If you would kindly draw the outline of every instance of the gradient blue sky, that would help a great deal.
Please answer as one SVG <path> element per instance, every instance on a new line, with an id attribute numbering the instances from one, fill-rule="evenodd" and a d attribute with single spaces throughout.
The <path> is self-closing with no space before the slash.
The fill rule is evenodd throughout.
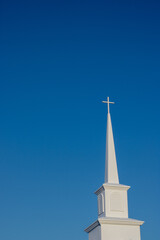
<path id="1" fill-rule="evenodd" d="M 142 229 L 142 240 L 159 239 L 160 233 L 159 222 L 160 204 L 160 67 L 160 1 L 81 1 L 13 1 L 1 0 L 0 11 L 0 123 L 0 239 L 5 240 L 62 240 L 66 239 L 87 240 L 89 236 L 82 230 L 97 219 L 97 200 L 93 193 L 104 182 L 106 106 L 100 102 L 108 96 L 117 103 L 111 108 L 112 121 L 115 141 L 120 183 L 130 185 L 129 196 L 129 216 L 146 221 Z"/>

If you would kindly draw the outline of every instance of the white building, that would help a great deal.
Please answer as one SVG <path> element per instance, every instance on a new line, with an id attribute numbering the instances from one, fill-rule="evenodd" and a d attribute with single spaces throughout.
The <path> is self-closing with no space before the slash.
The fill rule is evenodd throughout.
<path id="1" fill-rule="evenodd" d="M 108 97 L 107 101 L 102 101 L 108 104 L 107 126 L 106 141 L 106 153 L 105 176 L 105 183 L 94 193 L 97 195 L 98 203 L 98 220 L 93 223 L 87 228 L 85 230 L 89 235 L 89 240 L 141 240 L 140 231 L 140 226 L 145 222 L 129 218 L 128 217 L 128 203 L 127 192 L 130 187 L 125 185 L 119 184 L 119 180 L 117 166 L 115 151 L 111 120 L 109 109 L 110 102 Z"/>

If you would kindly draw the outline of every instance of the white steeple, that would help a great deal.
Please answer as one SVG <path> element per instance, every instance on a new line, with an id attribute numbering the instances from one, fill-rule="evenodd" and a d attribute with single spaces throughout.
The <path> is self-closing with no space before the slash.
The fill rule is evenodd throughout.
<path id="1" fill-rule="evenodd" d="M 109 104 L 114 103 L 109 101 L 109 96 L 106 101 L 102 101 L 108 104 L 107 126 L 106 141 L 106 155 L 105 178 L 105 183 L 94 193 L 97 195 L 98 205 L 98 219 L 87 228 L 85 230 L 89 235 L 89 240 L 118 240 L 116 239 L 123 240 L 141 240 L 140 231 L 140 226 L 145 222 L 133 219 L 128 217 L 128 199 L 127 192 L 130 187 L 125 185 L 119 184 L 119 180 L 118 175 L 116 159 L 114 143 L 112 128 L 111 119 L 109 109 Z"/>
<path id="2" fill-rule="evenodd" d="M 105 169 L 105 183 L 110 183 L 119 184 L 118 172 L 117 167 L 116 157 L 115 150 L 113 134 L 112 127 L 111 118 L 109 108 L 109 104 L 114 104 L 114 102 L 109 102 L 109 98 L 108 96 L 107 101 L 102 101 L 103 103 L 107 103 L 108 105 L 107 123 L 106 134 L 106 152 Z"/>

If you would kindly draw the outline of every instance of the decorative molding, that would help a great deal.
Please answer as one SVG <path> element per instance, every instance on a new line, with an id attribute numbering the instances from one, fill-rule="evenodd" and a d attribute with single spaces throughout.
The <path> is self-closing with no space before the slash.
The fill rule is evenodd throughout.
<path id="1" fill-rule="evenodd" d="M 117 212 L 124 212 L 124 197 L 122 193 L 123 192 L 117 192 L 115 191 L 111 193 L 110 198 L 110 211 Z"/>
<path id="2" fill-rule="evenodd" d="M 130 225 L 141 226 L 144 222 L 145 221 L 135 220 L 137 219 L 123 218 L 99 218 L 97 221 L 92 224 L 87 228 L 84 231 L 88 233 L 90 232 L 98 226 L 103 225 L 101 224 L 106 224 L 121 225 Z"/>
<path id="3" fill-rule="evenodd" d="M 101 226 L 101 224 L 109 224 L 124 225 L 132 225 L 141 226 L 144 222 L 145 221 L 135 220 L 137 219 L 125 218 L 99 218 L 98 220 Z"/>
<path id="4" fill-rule="evenodd" d="M 99 189 L 95 191 L 95 194 L 98 195 L 103 191 L 106 189 L 122 190 L 126 190 L 130 189 L 130 186 L 119 184 L 114 184 L 106 183 L 102 185 Z"/>
<path id="5" fill-rule="evenodd" d="M 100 214 L 104 213 L 104 198 L 103 193 L 102 193 L 98 195 L 98 215 L 102 215 Z"/>

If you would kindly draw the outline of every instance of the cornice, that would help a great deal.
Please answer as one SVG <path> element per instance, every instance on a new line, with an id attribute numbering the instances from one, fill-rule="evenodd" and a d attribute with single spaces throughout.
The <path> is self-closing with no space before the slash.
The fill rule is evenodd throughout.
<path id="1" fill-rule="evenodd" d="M 109 224 L 124 225 L 132 225 L 141 226 L 144 222 L 145 221 L 135 220 L 137 219 L 125 218 L 99 218 L 98 220 L 101 226 L 101 224 Z"/>
<path id="2" fill-rule="evenodd" d="M 84 230 L 84 231 L 88 233 L 90 232 L 98 226 L 100 226 L 104 224 L 120 225 L 129 225 L 140 226 L 145 222 L 143 221 L 127 218 L 100 218 L 92 224 Z"/>
<path id="3" fill-rule="evenodd" d="M 131 187 L 130 186 L 119 184 L 104 183 L 99 189 L 95 191 L 95 194 L 98 195 L 105 189 L 109 189 L 120 190 L 127 190 Z"/>

